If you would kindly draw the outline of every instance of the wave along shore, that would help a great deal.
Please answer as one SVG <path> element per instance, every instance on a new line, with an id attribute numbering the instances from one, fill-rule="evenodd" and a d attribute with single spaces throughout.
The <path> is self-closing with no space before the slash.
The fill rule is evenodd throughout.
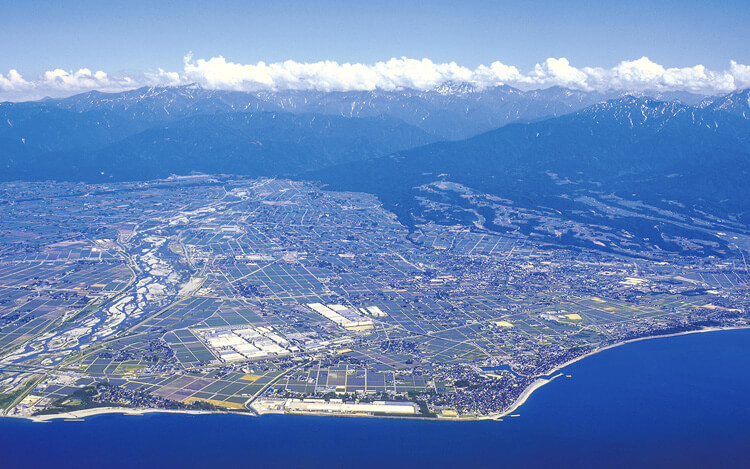
<path id="1" fill-rule="evenodd" d="M 538 378 L 526 387 L 510 407 L 502 412 L 473 418 L 449 417 L 409 417 L 418 419 L 460 421 L 495 420 L 511 415 L 523 405 L 535 391 L 562 375 L 561 370 L 574 363 L 603 351 L 631 343 L 647 340 L 673 337 L 698 333 L 750 329 L 750 325 L 737 327 L 713 327 L 670 334 L 649 336 L 636 338 L 602 347 L 568 361 L 555 367 L 545 375 L 549 376 L 558 373 L 550 378 Z M 226 414 L 252 416 L 257 416 L 252 413 L 241 413 L 225 411 L 169 410 L 171 409 L 114 407 L 98 407 L 61 413 L 19 417 L 11 416 L 6 417 L 27 419 L 37 422 L 44 422 L 56 419 L 64 419 L 77 420 L 92 416 L 106 414 L 143 415 L 150 413 L 171 413 L 197 415 Z M 403 418 L 405 417 L 375 416 L 359 414 L 314 413 L 309 415 L 380 418 Z M 298 413 L 295 415 L 308 415 Z"/>
<path id="2" fill-rule="evenodd" d="M 631 343 L 647 340 L 666 338 L 700 333 L 724 331 L 735 330 L 750 329 L 750 326 L 740 326 L 736 327 L 711 327 L 700 329 L 669 334 L 640 337 L 598 348 L 555 367 L 545 375 L 549 376 L 559 372 L 566 367 L 574 363 L 604 351 L 610 349 Z M 549 378 L 539 378 L 526 387 L 513 404 L 506 410 L 502 412 L 477 418 L 480 420 L 497 419 L 507 416 L 511 414 L 524 404 L 533 392 L 562 375 L 558 374 Z"/>

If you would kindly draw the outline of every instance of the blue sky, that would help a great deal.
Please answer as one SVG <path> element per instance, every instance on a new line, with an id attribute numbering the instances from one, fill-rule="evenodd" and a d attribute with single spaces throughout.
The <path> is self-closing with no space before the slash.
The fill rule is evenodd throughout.
<path id="1" fill-rule="evenodd" d="M 690 66 L 700 63 L 710 68 L 726 67 L 730 60 L 750 63 L 750 1 L 631 1 L 627 2 L 571 1 L 394 1 L 362 2 L 327 0 L 305 1 L 130 1 L 126 2 L 29 0 L 4 2 L 0 12 L 5 19 L 0 30 L 0 70 L 16 69 L 21 73 L 35 75 L 51 68 L 75 69 L 84 67 L 114 72 L 180 68 L 184 54 L 192 50 L 197 57 L 223 56 L 241 63 L 288 60 L 305 61 L 331 60 L 369 63 L 394 57 L 429 58 L 437 62 L 454 61 L 469 67 L 498 60 L 526 70 L 547 57 L 565 57 L 577 65 L 609 67 L 622 60 L 645 56 L 666 66 Z"/>
<path id="2" fill-rule="evenodd" d="M 471 81 L 483 86 L 505 84 L 529 89 L 557 85 L 587 90 L 628 89 L 651 89 L 719 94 L 750 85 L 750 1 L 727 0 L 714 4 L 690 0 L 614 2 L 574 0 L 487 1 L 412 0 L 367 2 L 332 0 L 256 0 L 176 1 L 27 0 L 1 2 L 0 15 L 4 20 L 0 33 L 0 99 L 17 100 L 66 95 L 91 89 L 114 91 L 142 86 L 169 85 L 195 82 L 207 87 L 247 90 L 286 88 L 336 90 L 413 87 L 426 89 L 449 80 Z"/>

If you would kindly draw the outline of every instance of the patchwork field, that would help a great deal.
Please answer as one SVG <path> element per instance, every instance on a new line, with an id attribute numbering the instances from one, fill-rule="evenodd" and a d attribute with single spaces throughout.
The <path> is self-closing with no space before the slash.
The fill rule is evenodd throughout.
<path id="1" fill-rule="evenodd" d="M 735 327 L 747 324 L 748 275 L 737 258 L 720 262 L 656 252 L 640 258 L 548 246 L 520 233 L 508 234 L 432 223 L 406 228 L 370 194 L 328 192 L 312 184 L 274 179 L 240 180 L 200 177 L 135 184 L 51 188 L 43 184 L 5 188 L 5 195 L 20 194 L 17 202 L 0 205 L 3 222 L 0 250 L 0 406 L 5 414 L 20 415 L 90 405 L 115 405 L 252 412 L 251 404 L 296 399 L 415 402 L 423 415 L 462 416 L 494 415 L 508 408 L 527 385 L 559 365 L 600 348 L 632 338 L 712 327 Z"/>

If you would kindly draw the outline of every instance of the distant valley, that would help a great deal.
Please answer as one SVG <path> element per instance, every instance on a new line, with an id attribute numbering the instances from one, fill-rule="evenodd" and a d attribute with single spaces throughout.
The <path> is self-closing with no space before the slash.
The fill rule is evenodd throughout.
<path id="1" fill-rule="evenodd" d="M 726 255 L 730 244 L 703 227 L 745 232 L 750 222 L 750 122 L 749 89 L 723 96 L 703 97 L 686 93 L 589 93 L 556 87 L 526 92 L 506 86 L 483 89 L 464 83 L 447 83 L 431 91 L 408 90 L 356 92 L 289 91 L 251 93 L 202 89 L 196 85 L 140 89 L 114 94 L 91 92 L 62 99 L 0 104 L 0 162 L 3 180 L 55 180 L 97 182 L 136 181 L 199 173 L 281 177 L 321 181 L 333 189 L 373 193 L 410 228 L 426 223 L 455 224 L 479 230 L 536 237 L 546 242 L 633 254 L 655 249 L 703 255 Z"/>

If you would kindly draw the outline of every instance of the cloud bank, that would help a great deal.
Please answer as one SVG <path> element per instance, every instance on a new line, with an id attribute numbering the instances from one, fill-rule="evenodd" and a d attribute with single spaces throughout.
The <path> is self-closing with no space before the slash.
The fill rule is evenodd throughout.
<path id="1" fill-rule="evenodd" d="M 726 70 L 710 70 L 702 65 L 679 68 L 668 68 L 645 57 L 620 63 L 613 68 L 591 67 L 576 67 L 565 58 L 549 58 L 537 64 L 530 71 L 522 72 L 516 67 L 498 61 L 471 69 L 454 63 L 437 63 L 427 59 L 394 58 L 373 64 L 328 62 L 302 63 L 293 61 L 247 64 L 231 62 L 221 56 L 207 59 L 195 59 L 188 53 L 181 71 L 166 71 L 162 69 L 131 76 L 111 76 L 102 71 L 93 72 L 85 68 L 75 71 L 57 69 L 45 72 L 42 76 L 28 80 L 15 70 L 0 75 L 0 100 L 15 100 L 38 99 L 45 96 L 60 97 L 91 90 L 114 92 L 145 86 L 170 86 L 193 83 L 212 89 L 248 91 L 308 90 L 333 91 L 394 90 L 408 88 L 423 90 L 433 89 L 447 82 L 469 82 L 480 88 L 508 85 L 524 89 L 535 89 L 559 86 L 586 91 L 684 91 L 702 94 L 720 94 L 750 86 L 750 66 L 731 61 Z"/>

